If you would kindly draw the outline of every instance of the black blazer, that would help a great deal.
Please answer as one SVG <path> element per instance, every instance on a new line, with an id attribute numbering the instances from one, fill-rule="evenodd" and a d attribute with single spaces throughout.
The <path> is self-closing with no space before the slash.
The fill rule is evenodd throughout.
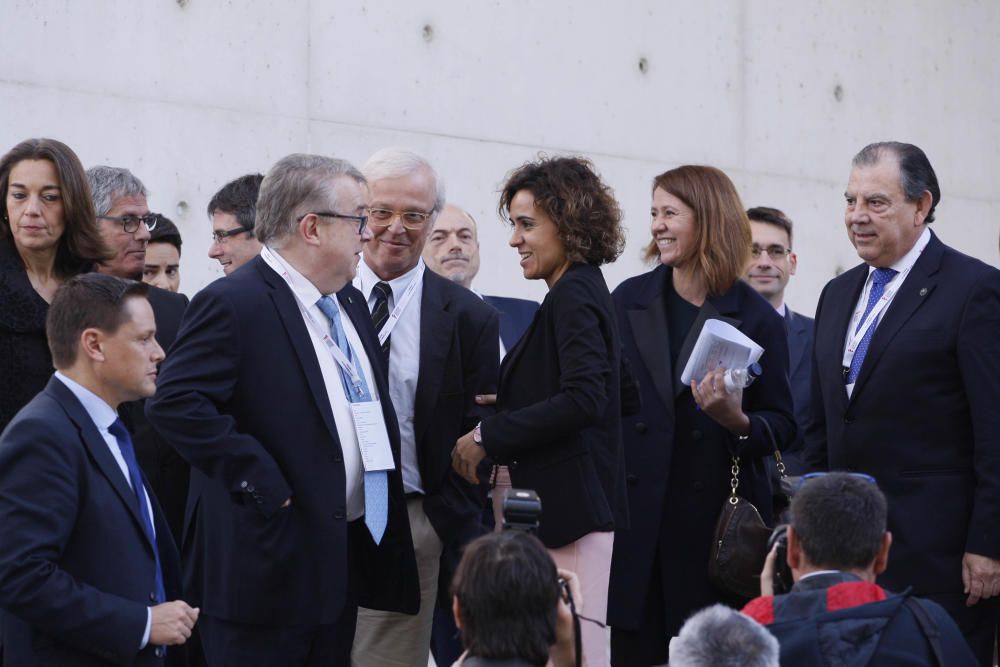
<path id="1" fill-rule="evenodd" d="M 538 536 L 548 548 L 561 547 L 589 533 L 613 530 L 627 521 L 622 460 L 621 425 L 621 344 L 610 295 L 599 267 L 574 263 L 546 295 L 529 329 L 502 362 L 496 415 L 483 420 L 481 429 L 484 448 L 495 462 L 509 466 L 513 487 L 535 489 L 544 507 Z"/>
<path id="2" fill-rule="evenodd" d="M 707 564 L 716 520 L 730 488 L 731 454 L 740 455 L 739 493 L 756 505 L 766 521 L 770 519 L 770 488 L 764 460 L 773 450 L 761 420 L 767 420 L 781 449 L 796 436 L 787 374 L 788 355 L 784 323 L 773 307 L 744 282 L 738 280 L 724 295 L 708 297 L 682 347 L 676 369 L 671 364 L 664 291 L 668 289 L 673 269 L 663 266 L 623 282 L 613 294 L 626 357 L 641 389 L 642 412 L 623 421 L 628 496 L 631 524 L 627 530 L 616 531 L 609 594 L 608 623 L 623 629 L 639 628 L 654 567 L 664 572 L 667 632 L 675 634 L 688 615 L 721 599 L 707 579 Z M 762 374 L 743 394 L 743 408 L 751 418 L 750 438 L 742 442 L 697 408 L 689 387 L 679 380 L 704 321 L 711 318 L 730 322 L 766 350 L 761 358 Z"/>
<path id="3" fill-rule="evenodd" d="M 500 337 L 508 353 L 513 348 L 531 323 L 538 308 L 538 304 L 530 300 L 516 298 L 484 295 L 482 299 L 499 311 L 500 323 Z"/>
<path id="4" fill-rule="evenodd" d="M 155 592 L 155 556 L 152 543 L 146 537 L 136 497 L 88 413 L 62 381 L 52 377 L 45 389 L 20 412 L 0 437 L 0 526 L 4 526 L 0 547 L 0 602 L 6 666 L 69 665 L 88 667 L 119 665 L 164 665 L 164 659 L 152 645 L 139 652 L 151 597 Z M 153 493 L 149 493 L 167 599 L 180 598 L 180 567 L 177 551 Z M 167 651 L 171 663 L 182 658 L 181 648 Z"/>
<path id="5" fill-rule="evenodd" d="M 419 374 L 414 405 L 414 427 L 421 478 L 425 492 L 424 510 L 439 537 L 446 544 L 462 534 L 469 523 L 477 523 L 485 501 L 485 485 L 472 486 L 461 478 L 451 467 L 451 454 L 457 440 L 494 410 L 477 406 L 474 399 L 477 394 L 496 393 L 499 369 L 498 318 L 497 312 L 470 291 L 430 271 L 425 271 L 421 297 Z"/>
<path id="6" fill-rule="evenodd" d="M 848 325 L 868 274 L 868 266 L 864 263 L 830 281 L 822 292 L 817 311 L 812 393 L 813 423 L 807 437 L 807 462 L 817 468 L 857 470 L 874 475 L 887 497 L 893 543 L 887 572 L 879 579 L 882 586 L 899 591 L 911 584 L 917 594 L 962 593 L 961 558 L 965 551 L 1000 559 L 1000 304 L 1000 271 L 950 248 L 933 236 L 900 288 L 873 335 L 851 399 L 846 396 L 841 362 Z"/>
<path id="7" fill-rule="evenodd" d="M 138 462 L 158 498 L 176 543 L 181 544 L 185 507 L 189 485 L 190 466 L 177 453 L 171 445 L 158 435 L 145 418 L 144 410 L 145 399 L 123 403 L 119 408 L 119 414 L 132 435 Z M 157 329 L 156 339 L 164 351 L 168 351 L 173 344 L 189 301 L 186 296 L 151 286 L 147 297 L 153 310 Z"/>
<path id="8" fill-rule="evenodd" d="M 192 299 L 176 342 L 161 369 L 156 395 L 147 402 L 147 416 L 157 430 L 200 472 L 201 485 L 190 494 L 198 501 L 184 545 L 187 570 L 204 576 L 193 593 L 205 614 L 236 622 L 266 624 L 327 624 L 337 622 L 348 601 L 348 534 L 344 466 L 337 431 L 315 352 L 293 295 L 283 280 L 257 256 L 238 271 L 209 285 Z M 365 530 L 357 549 L 359 600 L 364 606 L 415 613 L 419 604 L 416 569 L 401 479 L 398 469 L 399 433 L 385 378 L 384 363 L 367 307 L 358 291 L 348 285 L 337 296 L 343 312 L 354 323 L 372 365 L 397 466 L 390 474 L 389 526 L 378 547 Z M 290 508 L 279 507 L 287 497 L 293 497 Z"/>

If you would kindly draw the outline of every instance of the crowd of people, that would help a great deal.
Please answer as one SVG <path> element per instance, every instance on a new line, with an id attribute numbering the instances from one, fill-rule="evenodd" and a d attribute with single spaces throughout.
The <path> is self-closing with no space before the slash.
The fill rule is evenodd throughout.
<path id="1" fill-rule="evenodd" d="M 712 166 L 682 165 L 651 178 L 648 271 L 609 289 L 600 268 L 625 251 L 621 208 L 590 160 L 543 156 L 508 173 L 497 201 L 524 279 L 546 282 L 542 303 L 476 292 L 480 253 L 475 219 L 447 197 L 435 165 L 409 150 L 382 148 L 360 167 L 321 155 L 288 154 L 263 174 L 246 174 L 222 186 L 207 206 L 210 253 L 226 274 L 188 299 L 180 290 L 181 234 L 171 220 L 149 209 L 146 186 L 128 168 L 82 165 L 70 147 L 53 139 L 29 139 L 0 158 L 0 432 L 0 654 L 3 665 L 407 665 L 527 665 L 654 666 L 819 664 L 835 651 L 841 664 L 994 664 L 1000 594 L 1000 270 L 949 248 L 929 229 L 942 195 L 930 160 L 914 145 L 887 141 L 863 147 L 850 165 L 844 222 L 861 262 L 825 286 L 814 320 L 790 310 L 783 293 L 797 266 L 791 219 L 777 207 L 745 207 L 730 177 Z M 790 501 L 786 552 L 768 555 L 756 600 L 722 588 L 708 576 L 720 507 L 738 494 L 774 526 Z M 707 321 L 731 325 L 764 349 L 749 385 L 733 387 L 723 366 L 681 381 Z M 517 488 L 537 493 L 542 510 L 534 536 L 505 530 L 504 501 Z M 786 561 L 794 586 L 774 596 L 771 579 Z"/>

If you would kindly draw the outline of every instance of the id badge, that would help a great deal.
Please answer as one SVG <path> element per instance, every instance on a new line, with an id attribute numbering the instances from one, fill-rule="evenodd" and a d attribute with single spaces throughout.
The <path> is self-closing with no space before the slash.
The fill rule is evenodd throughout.
<path id="1" fill-rule="evenodd" d="M 350 403 L 352 415 L 365 471 L 368 472 L 392 470 L 395 466 L 380 401 L 373 401 Z"/>

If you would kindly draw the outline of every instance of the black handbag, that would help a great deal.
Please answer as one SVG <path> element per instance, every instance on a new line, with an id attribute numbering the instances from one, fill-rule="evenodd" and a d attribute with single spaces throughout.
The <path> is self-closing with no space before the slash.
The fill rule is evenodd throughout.
<path id="1" fill-rule="evenodd" d="M 760 595 L 760 573 L 767 555 L 767 543 L 772 531 L 763 520 L 756 507 L 750 502 L 738 494 L 739 457 L 733 455 L 731 470 L 731 492 L 724 502 L 716 525 L 708 568 L 709 580 L 722 591 L 745 598 L 753 598 Z M 766 420 L 760 418 L 771 441 L 779 473 L 785 478 L 785 468 L 772 431 Z"/>

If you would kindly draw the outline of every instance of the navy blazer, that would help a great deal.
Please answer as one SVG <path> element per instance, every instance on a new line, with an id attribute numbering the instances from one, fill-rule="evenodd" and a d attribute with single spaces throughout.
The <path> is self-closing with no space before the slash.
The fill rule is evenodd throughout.
<path id="1" fill-rule="evenodd" d="M 842 361 L 847 328 L 869 272 L 864 263 L 830 281 L 823 290 L 817 311 L 812 384 L 812 423 L 807 438 L 807 463 L 816 468 L 861 471 L 873 475 L 888 498 L 889 528 L 894 538 L 888 568 L 879 583 L 896 591 L 912 585 L 918 595 L 953 593 L 957 600 L 963 591 L 961 561 L 964 551 L 1000 559 L 1000 354 L 1000 270 L 949 248 L 933 235 L 883 316 L 873 336 L 850 400 L 845 391 Z"/>
<path id="2" fill-rule="evenodd" d="M 185 536 L 185 566 L 204 614 L 235 622 L 282 625 L 336 623 L 350 601 L 345 472 L 337 430 L 315 351 L 293 294 L 283 279 L 258 256 L 230 275 L 209 285 L 192 299 L 174 346 L 161 368 L 156 395 L 147 402 L 147 416 L 156 428 L 200 474 L 192 476 L 192 510 Z M 378 547 L 365 529 L 359 545 L 352 542 L 352 563 L 362 570 L 357 584 L 358 602 L 368 607 L 415 613 L 419 604 L 416 569 L 400 473 L 398 426 L 389 396 L 384 361 L 364 298 L 349 284 L 337 296 L 343 313 L 354 323 L 372 366 L 397 468 L 390 472 L 389 526 Z M 291 496 L 291 506 L 280 507 Z"/>
<path id="3" fill-rule="evenodd" d="M 530 300 L 516 298 L 484 295 L 483 299 L 498 311 L 500 319 L 500 337 L 508 353 L 513 348 L 530 325 L 538 308 L 538 304 Z"/>
<path id="4" fill-rule="evenodd" d="M 654 567 L 661 569 L 666 607 L 666 632 L 674 635 L 690 614 L 721 599 L 708 581 L 707 567 L 716 521 L 730 487 L 731 455 L 740 455 L 739 494 L 755 504 L 766 521 L 771 517 L 771 491 L 764 460 L 774 451 L 762 421 L 766 419 L 781 450 L 795 438 L 788 377 L 788 354 L 784 323 L 773 307 L 741 280 L 720 296 L 708 296 L 682 346 L 676 367 L 672 367 L 664 290 L 669 289 L 673 269 L 661 265 L 650 272 L 625 280 L 614 292 L 615 309 L 627 359 L 641 389 L 641 412 L 622 421 L 631 526 L 616 532 L 610 582 L 608 616 L 611 625 L 630 631 L 640 627 Z M 743 409 L 751 418 L 751 435 L 743 442 L 697 408 L 690 389 L 679 378 L 706 319 L 719 319 L 732 324 L 764 348 L 761 376 L 743 393 Z"/>
<path id="5" fill-rule="evenodd" d="M 0 526 L 4 527 L 0 548 L 0 606 L 4 611 L 2 618 L 5 666 L 61 665 L 65 666 L 164 665 L 163 650 L 150 645 L 139 651 L 147 619 L 147 609 L 155 595 L 155 551 L 145 533 L 137 498 L 88 413 L 69 389 L 58 378 L 51 378 L 44 390 L 22 409 L 0 437 Z M 153 493 L 149 492 L 167 600 L 180 598 L 180 560 L 168 527 Z M 172 662 L 182 657 L 182 649 L 167 650 Z"/>
<path id="6" fill-rule="evenodd" d="M 789 475 L 801 474 L 804 466 L 802 459 L 810 410 L 811 366 L 815 319 L 794 312 L 786 306 L 785 320 L 789 350 L 789 377 L 795 418 L 798 430 L 795 439 L 782 454 Z"/>
<path id="7" fill-rule="evenodd" d="M 478 407 L 474 400 L 477 394 L 496 393 L 499 370 L 499 341 L 497 313 L 470 291 L 430 271 L 425 271 L 421 297 L 419 372 L 414 409 L 414 429 L 421 477 L 425 493 L 424 510 L 440 539 L 446 544 L 461 535 L 469 522 L 477 523 L 485 501 L 484 485 L 472 486 L 454 471 L 451 464 L 451 453 L 457 440 L 472 429 L 484 417 L 493 413 L 492 408 Z"/>
<path id="8" fill-rule="evenodd" d="M 548 548 L 561 547 L 589 533 L 612 530 L 627 523 L 621 436 L 621 344 L 610 295 L 599 267 L 574 263 L 548 292 L 527 332 L 502 361 L 496 414 L 482 421 L 481 434 L 486 453 L 497 463 L 509 466 L 513 486 L 536 490 L 544 506 L 538 536 Z"/>

